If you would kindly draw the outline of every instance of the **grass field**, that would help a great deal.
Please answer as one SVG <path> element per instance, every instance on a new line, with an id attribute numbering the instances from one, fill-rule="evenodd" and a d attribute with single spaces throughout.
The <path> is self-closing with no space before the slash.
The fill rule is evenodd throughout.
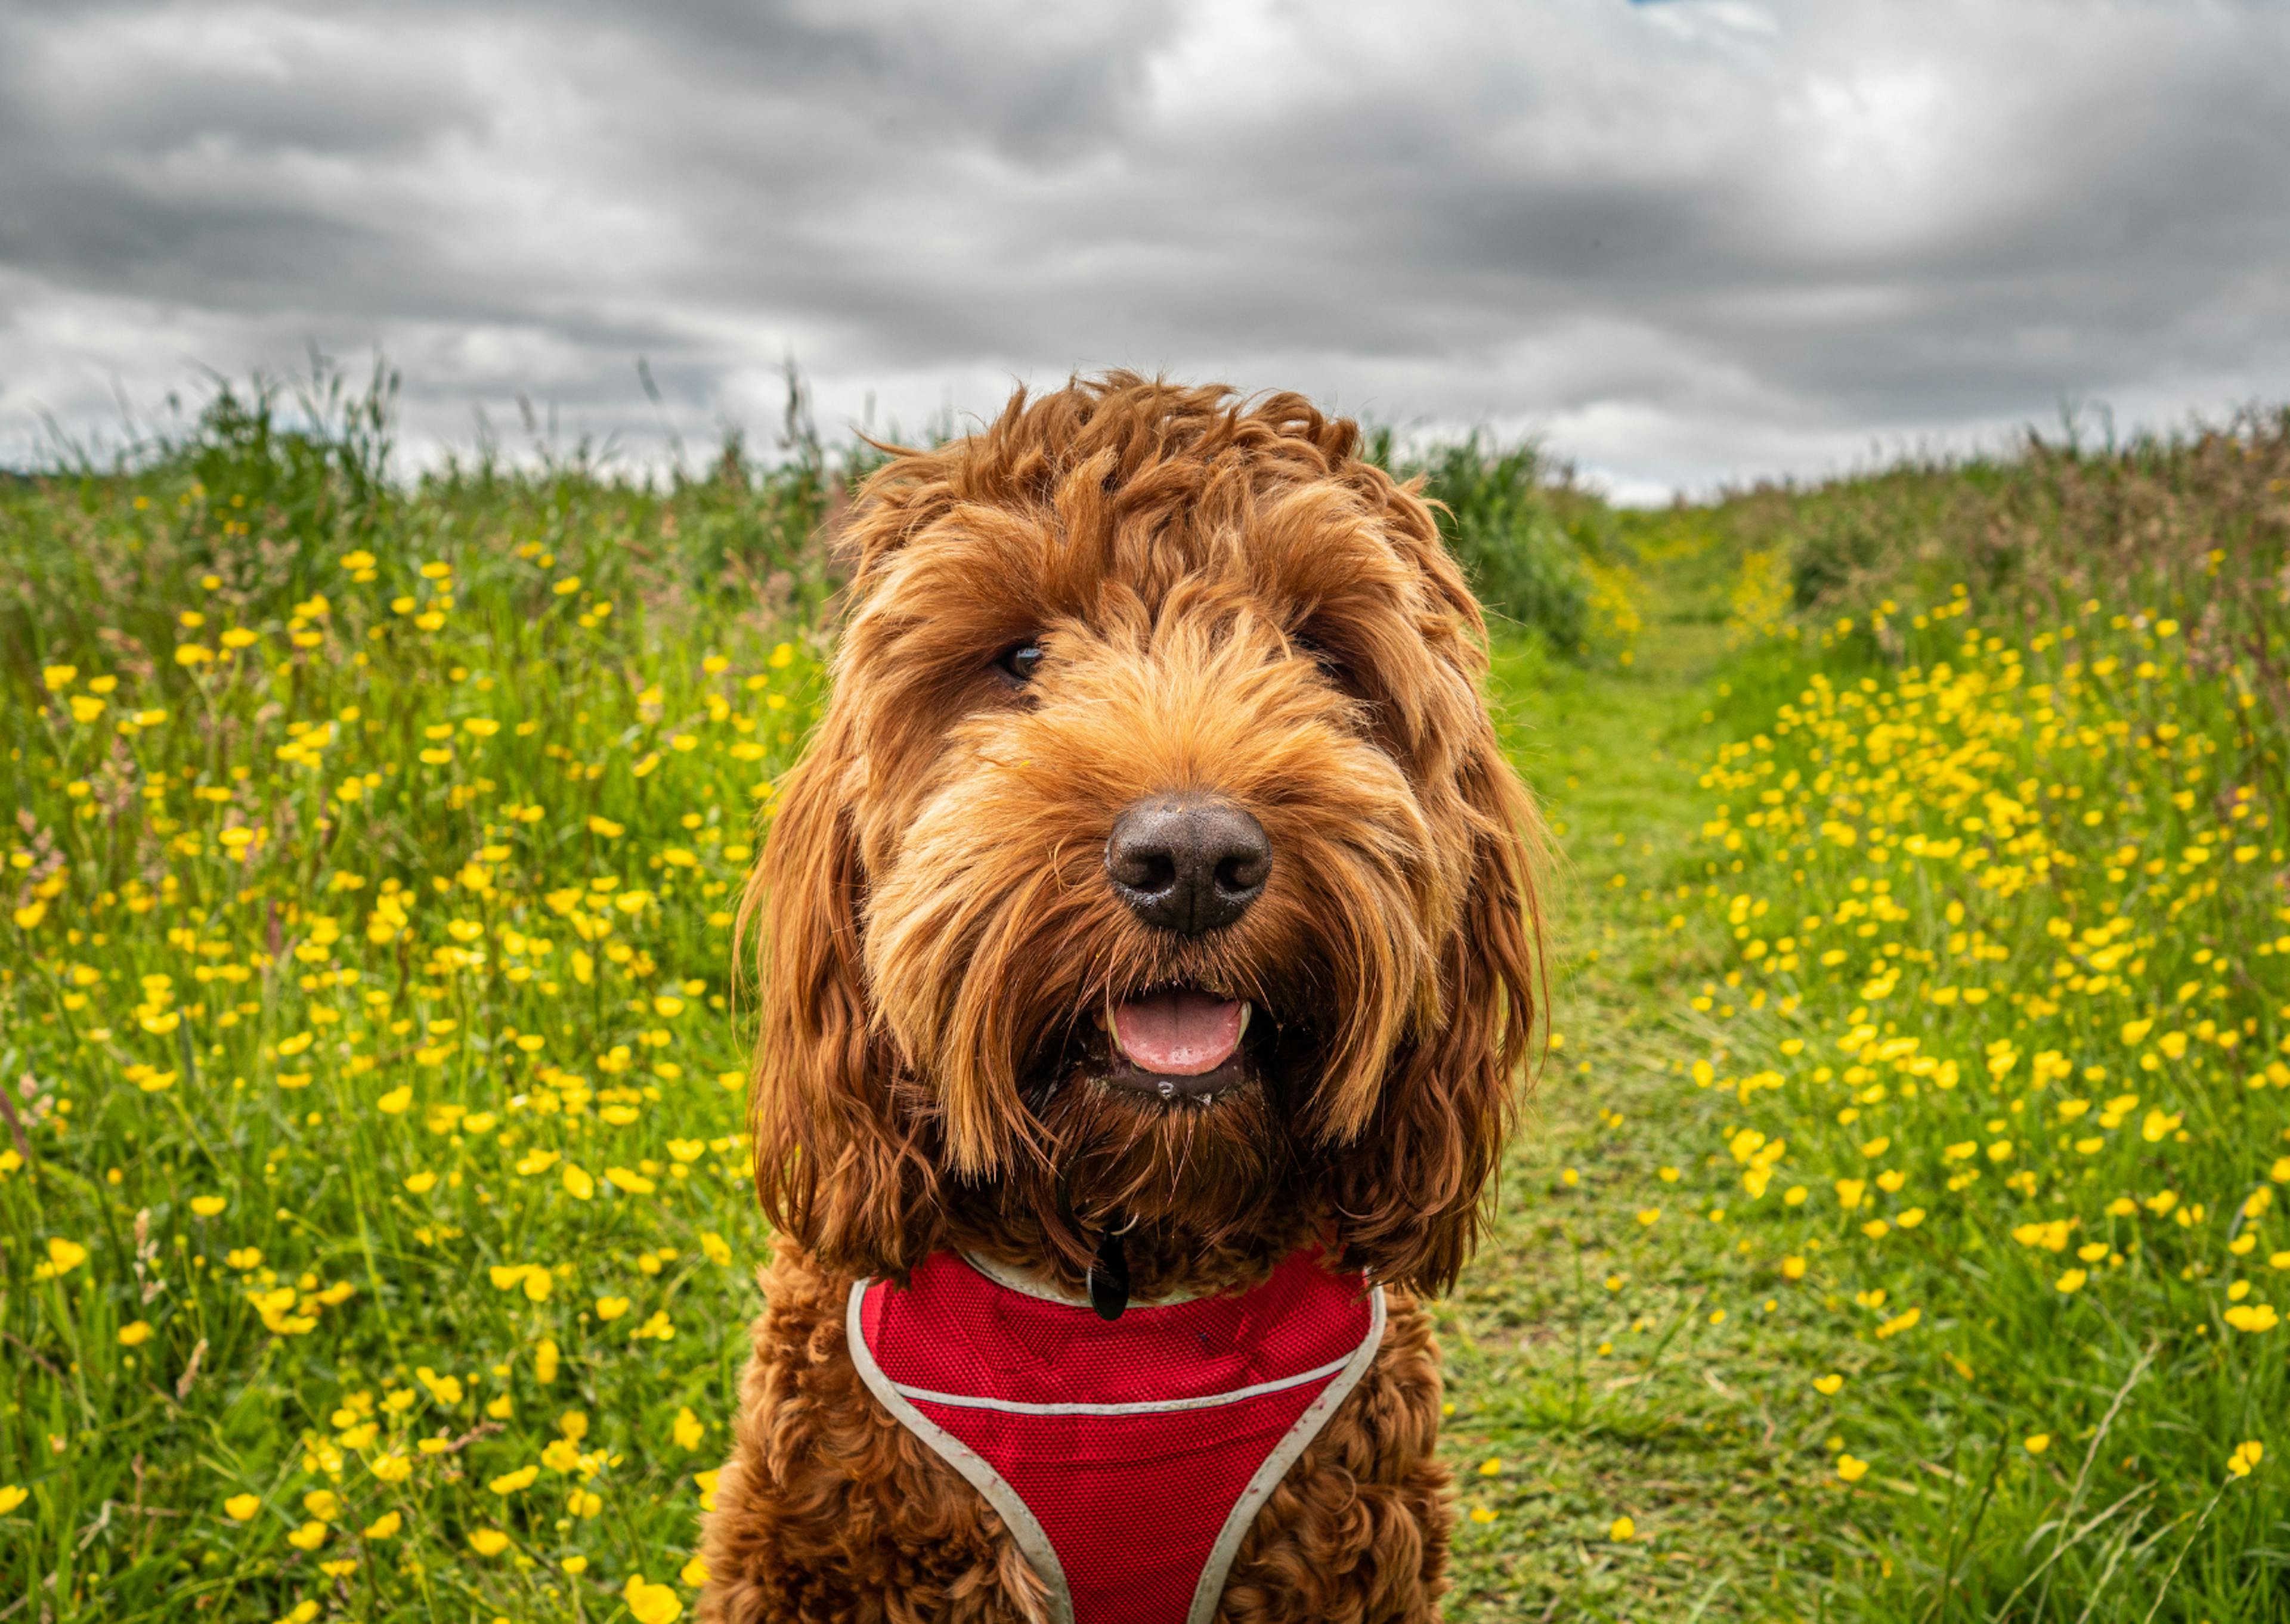
<path id="1" fill-rule="evenodd" d="M 2257 419 L 2211 441 L 1894 474 L 1648 516 L 1617 516 L 1488 457 L 1445 468 L 1471 556 L 1522 525 L 1552 555 L 1507 588 L 1544 627 L 1502 633 L 1494 702 L 1568 853 L 1556 910 L 1554 1045 L 1506 1177 L 1498 1232 L 1442 1312 L 1465 1508 L 1452 1615 L 1474 1620 L 2269 1620 L 2290 1618 L 2290 1495 L 2281 1488 L 2290 1268 L 2290 910 L 2283 895 L 2290 439 Z M 818 700 L 824 568 L 811 538 L 840 475 L 813 446 L 768 477 L 737 461 L 655 491 L 570 468 L 462 467 L 409 488 L 383 480 L 380 406 L 334 398 L 316 439 L 243 398 L 136 472 L 68 470 L 0 490 L 0 722 L 16 819 L 0 932 L 0 1620 L 672 1620 L 690 1607 L 693 1519 L 709 1488 L 763 1240 L 747 1183 L 730 927 L 735 889 Z"/>

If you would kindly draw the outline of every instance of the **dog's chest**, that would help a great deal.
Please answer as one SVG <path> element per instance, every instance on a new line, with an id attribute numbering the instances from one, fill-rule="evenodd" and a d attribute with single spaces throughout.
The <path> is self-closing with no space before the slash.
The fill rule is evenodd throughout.
<path id="1" fill-rule="evenodd" d="M 1385 1321 L 1382 1293 L 1356 1275 L 1334 1275 L 1309 1251 L 1290 1257 L 1261 1285 L 1243 1292 L 1133 1308 L 1109 1324 L 1083 1306 L 996 1280 L 952 1252 L 929 1258 L 903 1289 L 887 1282 L 857 1282 L 848 1301 L 850 1346 L 861 1376 L 879 1401 L 993 1504 L 1053 1598 L 1054 1618 L 1070 1624 L 1207 1624 L 1234 1556 L 1263 1501 L 1373 1362 Z"/>

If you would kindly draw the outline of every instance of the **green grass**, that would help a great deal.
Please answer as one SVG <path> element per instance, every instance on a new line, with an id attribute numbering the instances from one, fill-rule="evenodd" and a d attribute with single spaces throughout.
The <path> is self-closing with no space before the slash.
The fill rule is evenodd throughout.
<path id="1" fill-rule="evenodd" d="M 1472 1620 L 2267 1620 L 2285 1618 L 2284 1338 L 2252 1316 L 2280 1300 L 2284 1165 L 2283 777 L 2281 436 L 2246 440 L 1891 476 L 1634 518 L 1564 490 L 1531 500 L 1536 547 L 1577 546 L 1567 625 L 1503 631 L 1492 697 L 1565 853 L 1549 899 L 1557 1038 L 1505 1175 L 1496 1232 L 1440 1315 L 1464 1508 L 1450 1615 Z M 707 1468 L 718 1459 L 763 1239 L 747 1182 L 729 932 L 733 892 L 819 698 L 817 611 L 834 578 L 812 536 L 844 473 L 821 453 L 645 490 L 573 463 L 519 476 L 481 463 L 405 488 L 384 481 L 381 396 L 314 398 L 325 434 L 296 434 L 259 392 L 135 473 L 73 470 L 0 492 L 0 732 L 18 820 L 0 927 L 0 1333 L 14 1382 L 0 1398 L 0 1620 L 659 1618 L 680 1597 Z"/>
<path id="2" fill-rule="evenodd" d="M 179 465 L 139 479 L 61 481 L 12 502 L 0 532 L 12 583 L 7 781 L 20 812 L 0 963 L 0 1021 L 14 1143 L 0 1152 L 0 1329 L 20 1380 L 0 1404 L 0 1482 L 21 1491 L 0 1530 L 0 1604 L 56 1618 L 276 1618 L 302 1604 L 349 1617 L 613 1617 L 629 1576 L 671 1581 L 693 1544 L 700 1474 L 717 1460 L 760 1249 L 742 1134 L 728 930 L 757 817 L 813 716 L 819 668 L 805 642 L 772 635 L 740 570 L 681 550 L 696 531 L 770 519 L 762 504 L 702 491 L 660 500 L 577 477 L 448 479 L 368 512 L 331 547 L 292 534 L 282 510 Z"/>

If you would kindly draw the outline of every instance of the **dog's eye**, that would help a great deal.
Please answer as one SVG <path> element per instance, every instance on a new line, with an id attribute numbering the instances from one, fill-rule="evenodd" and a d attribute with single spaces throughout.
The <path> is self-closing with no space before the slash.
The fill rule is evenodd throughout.
<path id="1" fill-rule="evenodd" d="M 997 668 L 1013 681 L 1022 684 L 1029 681 L 1037 670 L 1043 657 L 1043 651 L 1037 644 L 1027 641 L 1005 651 L 997 660 Z"/>

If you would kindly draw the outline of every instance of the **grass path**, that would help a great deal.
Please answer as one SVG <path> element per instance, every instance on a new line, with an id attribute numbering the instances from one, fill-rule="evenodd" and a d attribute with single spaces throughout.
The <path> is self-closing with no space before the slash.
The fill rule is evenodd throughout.
<path id="1" fill-rule="evenodd" d="M 1697 780 L 1712 734 L 1705 708 L 1726 652 L 1722 629 L 1691 595 L 1677 591 L 1657 607 L 1635 672 L 1600 673 L 1503 661 L 1497 679 L 1523 766 L 1543 799 L 1565 860 L 1551 900 L 1555 1052 L 1549 1059 L 1507 1172 L 1498 1228 L 1445 1312 L 1452 1404 L 1447 1443 L 1465 1484 L 1453 1618 L 1686 1621 L 1811 1614 L 1806 1594 L 1809 1508 L 1778 1462 L 1818 1458 L 1819 1438 L 1794 1436 L 1788 1393 L 1827 1352 L 1811 1319 L 1798 1324 L 1776 1265 L 1696 1199 L 1724 1102 L 1693 1089 L 1686 1073 L 1724 1039 L 1688 1005 L 1701 957 L 1692 938 L 1670 932 L 1673 892 L 1702 811 Z"/>

